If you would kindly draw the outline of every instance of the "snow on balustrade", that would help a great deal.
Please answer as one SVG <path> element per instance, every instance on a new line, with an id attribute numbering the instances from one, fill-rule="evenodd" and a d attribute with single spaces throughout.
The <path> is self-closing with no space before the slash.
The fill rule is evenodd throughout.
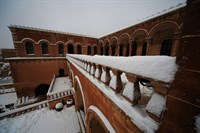
<path id="1" fill-rule="evenodd" d="M 92 75 L 95 73 L 95 69 L 93 65 L 92 66 L 90 72 Z"/>
<path id="2" fill-rule="evenodd" d="M 95 72 L 95 77 L 98 78 L 100 77 L 100 69 L 98 67 Z"/>
<path id="3" fill-rule="evenodd" d="M 109 86 L 102 82 L 99 82 L 100 79 L 98 78 L 94 78 L 92 75 L 88 74 L 88 72 L 79 65 L 78 66 L 75 62 L 79 59 L 74 58 L 71 56 L 67 56 L 67 59 L 82 73 L 85 77 L 89 79 L 91 83 L 95 84 L 97 88 L 98 89 L 104 93 L 104 95 L 105 95 L 128 116 L 129 116 L 132 122 L 139 128 L 143 131 L 146 132 L 154 132 L 158 129 L 159 125 L 159 123 L 158 123 L 145 112 L 145 108 L 142 107 L 142 108 L 138 105 L 134 105 L 134 106 L 121 95 L 121 93 L 117 93 L 110 88 Z M 124 73 L 123 76 L 121 75 L 121 79 L 123 77 L 123 82 L 128 82 L 128 80 L 125 75 Z M 96 65 L 97 67 L 95 74 L 96 76 L 96 73 L 99 69 L 99 71 L 102 69 L 101 66 Z M 112 76 L 115 74 L 108 74 Z M 131 89 L 128 89 L 128 93 L 130 90 Z M 101 72 L 98 73 L 101 75 Z M 109 72 L 111 73 L 110 70 Z"/>
<path id="4" fill-rule="evenodd" d="M 176 57 L 162 56 L 141 56 L 123 57 L 103 56 L 99 56 L 97 55 L 93 56 L 81 55 L 71 54 L 67 54 L 68 57 L 72 57 L 77 59 L 87 61 L 93 63 L 99 64 L 105 66 L 106 66 L 117 69 L 121 71 L 122 71 L 138 75 L 145 77 L 151 78 L 155 80 L 166 82 L 172 82 L 174 78 L 175 74 L 177 70 L 177 66 L 175 60 L 176 62 Z"/>
<path id="5" fill-rule="evenodd" d="M 166 107 L 166 98 L 156 93 L 154 93 L 151 98 L 147 105 L 146 110 L 154 114 L 155 114 L 158 118 L 165 109 Z"/>
<path id="6" fill-rule="evenodd" d="M 116 84 L 117 80 L 117 78 L 114 74 L 113 76 L 112 74 L 109 86 L 113 88 L 115 91 L 117 87 L 117 82 Z"/>
<path id="7" fill-rule="evenodd" d="M 135 99 L 137 97 L 134 97 L 138 95 L 136 94 L 134 94 L 134 84 L 131 82 L 127 82 L 127 84 L 125 86 L 124 90 L 122 94 L 127 97 L 131 100 Z"/>

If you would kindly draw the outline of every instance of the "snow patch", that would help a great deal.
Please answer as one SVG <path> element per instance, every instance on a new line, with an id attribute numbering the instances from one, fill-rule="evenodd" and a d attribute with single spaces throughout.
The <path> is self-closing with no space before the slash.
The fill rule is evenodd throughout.
<path id="1" fill-rule="evenodd" d="M 22 115 L 11 118 L 6 118 L 0 121 L 0 132 L 3 133 L 14 133 L 12 132 L 19 133 L 43 133 L 47 132 L 52 133 L 64 133 L 68 132 L 71 133 L 80 132 L 80 128 L 79 126 L 77 117 L 74 106 L 73 106 L 69 108 L 64 108 L 62 111 L 58 112 L 54 110 L 50 110 L 47 108 L 45 108 L 33 111 L 30 112 Z"/>
<path id="2" fill-rule="evenodd" d="M 116 90 L 117 84 L 117 76 L 113 75 L 111 77 L 111 82 L 110 80 L 109 86 L 113 88 L 115 90 Z"/>
<path id="3" fill-rule="evenodd" d="M 147 110 L 152 113 L 156 115 L 158 118 L 165 109 L 166 107 L 166 98 L 156 93 L 154 93 L 148 103 L 146 107 L 146 111 Z"/>
<path id="4" fill-rule="evenodd" d="M 131 100 L 131 101 L 134 100 L 134 83 L 130 82 L 128 82 L 125 86 L 125 87 L 122 94 Z"/>

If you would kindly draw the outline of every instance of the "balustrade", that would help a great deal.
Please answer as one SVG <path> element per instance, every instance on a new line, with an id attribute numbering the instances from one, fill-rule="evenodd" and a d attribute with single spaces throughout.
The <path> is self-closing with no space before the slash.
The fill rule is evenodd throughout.
<path id="1" fill-rule="evenodd" d="M 145 109 L 149 116 L 157 121 L 161 115 L 155 117 L 155 114 L 154 114 L 146 109 L 146 107 L 149 103 L 152 94 L 157 94 L 161 96 L 163 96 L 167 94 L 168 83 L 163 82 L 154 80 L 150 78 L 147 78 L 143 76 L 132 73 L 128 73 L 115 68 L 111 68 L 110 66 L 106 66 L 106 64 L 103 65 L 96 62 L 91 61 L 90 59 L 86 60 L 80 57 L 80 59 L 76 57 L 76 58 L 71 55 L 67 56 L 67 58 L 71 61 L 75 63 L 76 62 L 80 62 L 75 64 L 82 68 L 86 73 L 90 73 L 91 74 L 89 75 L 94 77 L 101 82 L 105 84 L 105 86 L 109 86 L 115 93 L 119 94 L 123 97 L 134 106 L 138 106 Z M 150 85 L 151 89 L 151 93 L 147 96 L 143 95 L 144 91 L 141 91 L 140 84 L 144 82 L 144 80 L 146 84 L 147 85 L 143 84 L 148 90 Z M 127 78 L 129 80 L 124 83 L 122 81 L 122 73 L 126 73 L 123 77 Z"/>

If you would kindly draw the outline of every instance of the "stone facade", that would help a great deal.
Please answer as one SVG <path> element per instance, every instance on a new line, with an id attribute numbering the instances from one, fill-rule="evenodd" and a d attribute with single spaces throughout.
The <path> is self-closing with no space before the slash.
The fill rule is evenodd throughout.
<path id="1" fill-rule="evenodd" d="M 66 53 L 73 54 L 82 54 L 93 55 L 97 54 L 101 55 L 120 56 L 149 55 L 160 55 L 177 56 L 177 62 L 180 66 L 173 83 L 167 87 L 162 83 L 149 79 L 151 85 L 155 86 L 157 94 L 158 93 L 167 97 L 167 110 L 158 118 L 151 114 L 146 113 L 153 119 L 161 124 L 161 125 L 157 132 L 195 132 L 194 117 L 200 113 L 199 98 L 200 94 L 198 89 L 200 81 L 199 68 L 199 47 L 198 42 L 200 41 L 199 36 L 200 23 L 199 14 L 193 14 L 193 12 L 199 12 L 200 1 L 196 0 L 197 1 L 187 0 L 187 7 L 183 6 L 172 11 L 121 30 L 100 38 L 95 38 L 83 36 L 26 27 L 14 26 L 9 27 L 12 33 L 15 50 L 18 57 L 6 59 L 10 62 L 15 85 L 20 96 L 27 95 L 33 95 L 34 89 L 37 86 L 42 83 L 50 84 L 51 81 L 54 75 L 58 76 L 61 75 L 60 70 L 64 70 L 64 75 L 68 75 L 71 79 L 75 92 L 74 97 L 76 109 L 84 111 L 86 116 L 86 132 L 92 132 L 96 130 L 104 132 L 108 132 L 107 126 L 96 112 L 89 107 L 93 106 L 98 108 L 111 124 L 112 127 L 118 132 L 142 132 L 140 128 L 136 126 L 133 122 L 116 104 L 100 91 L 98 87 L 94 84 L 75 67 L 64 58 Z M 136 75 L 127 74 L 128 80 L 134 82 L 134 83 L 143 78 Z M 114 74 L 119 75 L 122 73 L 113 70 Z M 123 87 L 120 83 L 119 93 Z M 95 66 L 96 68 L 101 67 L 90 64 Z M 129 103 L 133 105 L 133 101 Z"/>

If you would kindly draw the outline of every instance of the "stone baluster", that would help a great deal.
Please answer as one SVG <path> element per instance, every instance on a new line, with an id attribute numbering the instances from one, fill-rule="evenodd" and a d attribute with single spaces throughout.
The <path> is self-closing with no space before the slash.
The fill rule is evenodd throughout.
<path id="1" fill-rule="evenodd" d="M 132 74 L 126 73 L 127 79 L 128 79 L 128 83 L 126 84 L 124 89 L 129 89 L 131 88 L 126 88 L 126 87 L 129 83 L 130 87 L 132 84 L 132 86 L 131 90 L 133 95 L 132 98 L 125 96 L 124 92 L 122 95 L 126 98 L 124 99 L 126 99 L 131 103 L 134 105 L 135 105 L 139 102 L 138 101 L 141 97 L 141 95 L 139 85 L 139 78 L 136 76 Z"/>
<path id="2" fill-rule="evenodd" d="M 101 66 L 96 64 L 95 77 L 99 80 L 100 80 L 102 73 L 102 67 Z"/>
<path id="3" fill-rule="evenodd" d="M 88 63 L 86 62 L 85 61 L 84 69 L 87 70 L 87 67 Z"/>
<path id="4" fill-rule="evenodd" d="M 91 66 L 89 62 L 88 61 L 87 70 L 86 70 L 89 74 L 90 72 Z"/>
<path id="5" fill-rule="evenodd" d="M 91 66 L 90 74 L 94 76 L 96 67 L 94 63 L 92 63 Z"/>
<path id="6" fill-rule="evenodd" d="M 116 69 L 112 69 L 113 75 L 111 78 L 110 84 L 109 85 L 116 93 L 120 93 L 122 89 L 122 83 L 121 76 L 122 72 Z"/>
<path id="7" fill-rule="evenodd" d="M 101 80 L 104 84 L 108 86 L 110 82 L 111 78 L 110 75 L 110 71 L 109 73 L 110 69 L 110 68 L 105 66 L 101 67 L 103 68 L 103 73 L 101 75 Z"/>

